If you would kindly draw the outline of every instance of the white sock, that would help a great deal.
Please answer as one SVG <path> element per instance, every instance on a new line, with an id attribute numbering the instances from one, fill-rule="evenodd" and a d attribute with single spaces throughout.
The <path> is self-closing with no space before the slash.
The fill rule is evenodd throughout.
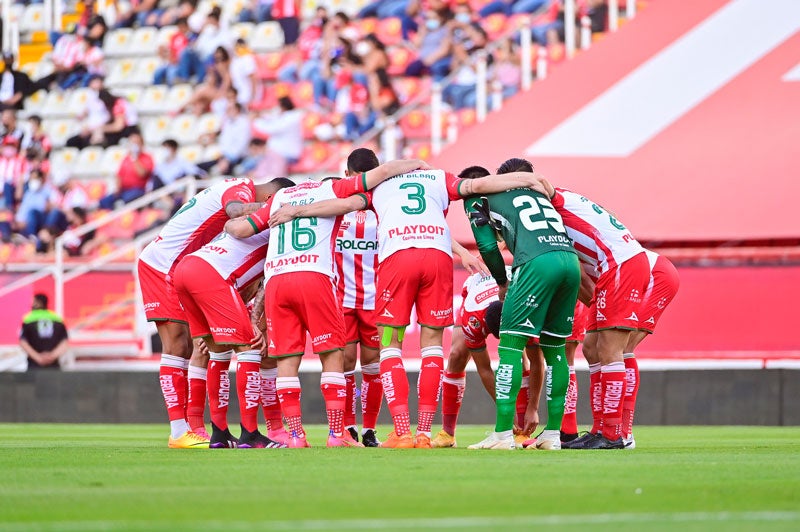
<path id="1" fill-rule="evenodd" d="M 185 419 L 180 419 L 171 421 L 170 422 L 171 438 L 176 439 L 183 435 L 186 432 L 190 430 L 188 423 Z"/>
<path id="2" fill-rule="evenodd" d="M 512 438 L 513 436 L 513 430 L 506 430 L 508 431 L 497 432 L 495 433 L 498 440 L 499 439 L 505 439 Z"/>

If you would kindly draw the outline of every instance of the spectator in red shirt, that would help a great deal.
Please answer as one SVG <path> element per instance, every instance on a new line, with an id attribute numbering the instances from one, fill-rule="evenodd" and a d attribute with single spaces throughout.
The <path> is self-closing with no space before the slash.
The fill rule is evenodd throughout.
<path id="1" fill-rule="evenodd" d="M 157 68 L 154 73 L 154 84 L 166 84 L 170 86 L 174 84 L 178 74 L 178 65 L 180 56 L 182 52 L 190 42 L 191 34 L 188 23 L 188 19 L 184 18 L 180 18 L 176 22 L 177 31 L 171 37 L 167 46 L 162 45 L 159 51 L 161 58 L 165 60 L 165 64 Z"/>
<path id="2" fill-rule="evenodd" d="M 122 160 L 117 174 L 118 180 L 117 191 L 102 198 L 99 204 L 102 209 L 113 209 L 117 201 L 128 203 L 144 195 L 148 183 L 152 177 L 154 168 L 154 161 L 151 155 L 142 151 L 144 143 L 141 133 L 135 129 L 128 138 L 129 152 Z"/>

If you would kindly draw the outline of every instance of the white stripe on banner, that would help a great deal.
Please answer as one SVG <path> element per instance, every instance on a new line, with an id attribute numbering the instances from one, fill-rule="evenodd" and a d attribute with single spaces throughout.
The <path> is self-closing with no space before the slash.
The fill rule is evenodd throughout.
<path id="1" fill-rule="evenodd" d="M 789 71 L 782 77 L 782 81 L 788 82 L 795 81 L 800 81 L 800 63 L 793 68 Z"/>
<path id="2" fill-rule="evenodd" d="M 535 156 L 574 156 L 627 157 L 690 110 L 794 34 L 800 27 L 800 0 L 734 0 L 656 55 L 552 130 L 527 149 L 527 154 Z"/>

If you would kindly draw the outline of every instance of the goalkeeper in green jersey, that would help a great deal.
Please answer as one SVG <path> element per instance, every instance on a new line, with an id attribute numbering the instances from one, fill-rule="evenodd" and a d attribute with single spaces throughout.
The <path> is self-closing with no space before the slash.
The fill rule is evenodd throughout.
<path id="1" fill-rule="evenodd" d="M 551 378 L 547 388 L 548 419 L 545 429 L 537 439 L 536 448 L 552 450 L 560 449 L 560 429 L 569 377 L 569 372 L 565 354 L 565 340 L 572 332 L 573 314 L 581 279 L 579 261 L 559 215 L 546 196 L 529 188 L 518 188 L 499 193 L 465 199 L 464 205 L 480 253 L 500 288 L 500 296 L 504 301 L 500 325 L 499 364 L 495 377 L 496 403 L 496 430 L 482 441 L 468 447 L 472 449 L 515 449 L 513 430 L 516 399 L 521 384 L 523 351 L 530 338 L 538 338 L 547 365 L 551 367 Z M 497 244 L 498 239 L 503 239 L 514 258 L 511 279 L 507 278 L 503 259 Z M 460 178 L 479 178 L 490 174 L 485 168 L 471 167 L 461 172 Z"/>

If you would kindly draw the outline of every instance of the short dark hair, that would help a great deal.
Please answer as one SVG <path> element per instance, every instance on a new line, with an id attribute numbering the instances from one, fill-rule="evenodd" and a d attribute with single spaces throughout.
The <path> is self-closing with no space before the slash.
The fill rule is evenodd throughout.
<path id="1" fill-rule="evenodd" d="M 462 179 L 472 179 L 481 178 L 490 175 L 490 172 L 486 168 L 479 166 L 471 166 L 464 169 L 459 173 L 458 177 Z"/>
<path id="2" fill-rule="evenodd" d="M 341 177 L 335 176 L 330 176 L 323 178 L 320 182 L 324 183 L 325 182 L 332 181 L 336 181 L 341 180 Z"/>
<path id="3" fill-rule="evenodd" d="M 533 172 L 534 170 L 532 163 L 522 158 L 510 158 L 499 166 L 497 172 L 499 174 L 504 174 L 514 172 Z"/>
<path id="4" fill-rule="evenodd" d="M 277 177 L 267 183 L 270 184 L 274 184 L 278 190 L 295 186 L 295 183 L 290 179 L 286 177 Z"/>
<path id="5" fill-rule="evenodd" d="M 83 207 L 77 206 L 72 208 L 72 213 L 73 211 L 74 215 L 82 219 L 82 220 L 86 220 L 88 215 L 86 209 Z"/>
<path id="6" fill-rule="evenodd" d="M 491 303 L 486 309 L 484 318 L 487 328 L 491 334 L 498 338 L 500 335 L 500 326 L 503 303 L 499 300 Z"/>
<path id="7" fill-rule="evenodd" d="M 37 125 L 41 125 L 42 123 L 42 117 L 36 114 L 33 114 L 28 117 L 28 120 L 37 124 Z"/>
<path id="8" fill-rule="evenodd" d="M 178 144 L 176 140 L 169 138 L 171 139 L 167 139 L 162 142 L 162 146 L 175 150 L 179 149 L 178 148 Z"/>
<path id="9" fill-rule="evenodd" d="M 41 308 L 46 309 L 48 308 L 49 300 L 48 296 L 43 293 L 36 293 L 33 297 L 34 303 L 38 304 Z"/>
<path id="10" fill-rule="evenodd" d="M 188 18 L 186 17 L 180 17 L 175 21 L 175 25 L 178 26 L 183 25 L 188 26 Z"/>
<path id="11" fill-rule="evenodd" d="M 295 104 L 289 96 L 283 96 L 278 99 L 279 105 L 281 109 L 285 111 L 289 111 L 295 109 Z"/>
<path id="12" fill-rule="evenodd" d="M 249 144 L 251 146 L 262 147 L 266 145 L 266 141 L 264 139 L 255 137 L 253 138 L 252 138 Z"/>
<path id="13" fill-rule="evenodd" d="M 380 164 L 375 152 L 367 148 L 357 148 L 351 152 L 347 159 L 347 170 L 351 173 L 359 173 L 366 172 L 378 167 Z"/>

